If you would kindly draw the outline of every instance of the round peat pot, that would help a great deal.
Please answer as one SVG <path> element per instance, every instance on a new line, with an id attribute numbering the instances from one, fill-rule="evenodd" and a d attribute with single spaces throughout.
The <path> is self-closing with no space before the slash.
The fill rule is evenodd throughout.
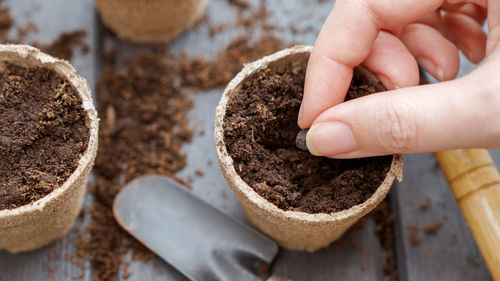
<path id="1" fill-rule="evenodd" d="M 245 82 L 256 77 L 257 73 L 266 69 L 289 67 L 293 69 L 305 69 L 312 47 L 308 46 L 295 46 L 295 47 L 283 50 L 246 65 L 242 70 L 228 85 L 224 92 L 216 112 L 215 137 L 218 157 L 222 171 L 229 185 L 235 193 L 239 200 L 247 217 L 252 225 L 274 239 L 283 247 L 287 249 L 313 251 L 327 246 L 342 235 L 349 227 L 376 207 L 387 195 L 395 179 L 401 179 L 402 173 L 403 159 L 402 155 L 394 155 L 388 163 L 387 172 L 382 179 L 381 183 L 375 191 L 366 201 L 342 211 L 327 213 L 310 213 L 280 209 L 260 195 L 248 184 L 242 179 L 235 169 L 233 159 L 229 154 L 224 139 L 224 124 L 228 102 L 233 97 L 241 90 Z M 365 69 L 368 75 L 376 80 L 375 75 Z"/>
<path id="2" fill-rule="evenodd" d="M 71 174 L 62 185 L 40 199 L 28 204 L 11 209 L 0 210 L 0 249 L 5 249 L 11 252 L 27 251 L 42 247 L 64 236 L 73 225 L 80 211 L 86 189 L 87 180 L 96 155 L 98 138 L 98 121 L 97 114 L 92 101 L 90 90 L 85 80 L 77 75 L 75 69 L 65 61 L 53 57 L 43 53 L 37 49 L 26 45 L 0 45 L 0 68 L 5 67 L 5 63 L 26 67 L 37 67 L 49 69 L 67 79 L 75 89 L 82 102 L 82 107 L 86 115 L 85 124 L 88 128 L 89 140 L 84 153 L 78 161 L 78 166 Z"/>
<path id="3" fill-rule="evenodd" d="M 203 15 L 207 4 L 207 0 L 94 0 L 102 20 L 104 24 L 121 38 L 128 41 L 140 43 L 169 42 L 194 25 Z"/>

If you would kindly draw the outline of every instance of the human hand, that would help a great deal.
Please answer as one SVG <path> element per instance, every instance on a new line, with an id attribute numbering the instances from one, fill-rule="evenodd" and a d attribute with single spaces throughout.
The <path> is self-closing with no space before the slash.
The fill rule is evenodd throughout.
<path id="1" fill-rule="evenodd" d="M 459 148 L 480 147 L 491 148 L 500 146 L 500 43 L 500 0 L 486 0 L 463 1 L 455 0 L 422 0 L 404 1 L 382 0 L 338 0 L 321 30 L 308 63 L 303 100 L 298 122 L 301 128 L 310 128 L 307 137 L 307 146 L 313 154 L 336 158 L 353 158 L 398 153 L 417 153 Z M 376 73 L 389 91 L 368 96 L 342 103 L 352 78 L 352 68 L 362 63 Z M 486 56 L 485 63 L 467 75 L 457 79 L 430 85 L 418 86 L 419 78 L 417 62 L 427 71 L 441 81 L 453 79 L 458 72 L 459 62 L 457 45 L 472 62 L 479 62 Z M 487 16 L 489 31 L 488 38 L 483 32 L 481 26 Z"/>

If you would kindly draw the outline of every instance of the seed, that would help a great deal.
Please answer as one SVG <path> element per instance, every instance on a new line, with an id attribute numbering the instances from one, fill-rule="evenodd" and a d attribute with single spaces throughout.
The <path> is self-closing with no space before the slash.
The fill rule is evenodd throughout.
<path id="1" fill-rule="evenodd" d="M 306 150 L 308 150 L 306 142 L 306 139 L 307 133 L 309 129 L 304 129 L 299 132 L 296 137 L 296 146 L 300 149 L 308 151 Z"/>

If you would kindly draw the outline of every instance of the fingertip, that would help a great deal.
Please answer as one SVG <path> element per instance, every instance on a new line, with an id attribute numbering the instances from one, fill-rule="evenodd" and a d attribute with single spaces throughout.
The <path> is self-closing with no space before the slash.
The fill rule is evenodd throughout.
<path id="1" fill-rule="evenodd" d="M 335 155 L 339 155 L 353 152 L 360 148 L 349 125 L 343 122 L 335 121 L 330 122 L 320 123 L 315 123 L 309 130 L 306 137 L 306 145 L 311 153 L 316 156 L 326 156 L 331 157 Z"/>

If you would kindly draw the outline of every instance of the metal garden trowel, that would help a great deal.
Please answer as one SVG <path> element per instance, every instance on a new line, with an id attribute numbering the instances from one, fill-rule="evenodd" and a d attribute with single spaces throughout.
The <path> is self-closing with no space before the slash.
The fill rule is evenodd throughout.
<path id="1" fill-rule="evenodd" d="M 284 281 L 288 279 L 276 274 L 268 278 L 267 270 L 278 251 L 278 246 L 274 241 L 249 226 L 236 221 L 204 202 L 191 195 L 185 188 L 175 181 L 167 177 L 154 175 L 136 179 L 127 185 L 116 197 L 113 208 L 115 218 L 125 230 L 191 280 L 208 281 L 212 280 L 231 281 L 236 280 L 240 281 L 249 280 Z"/>

